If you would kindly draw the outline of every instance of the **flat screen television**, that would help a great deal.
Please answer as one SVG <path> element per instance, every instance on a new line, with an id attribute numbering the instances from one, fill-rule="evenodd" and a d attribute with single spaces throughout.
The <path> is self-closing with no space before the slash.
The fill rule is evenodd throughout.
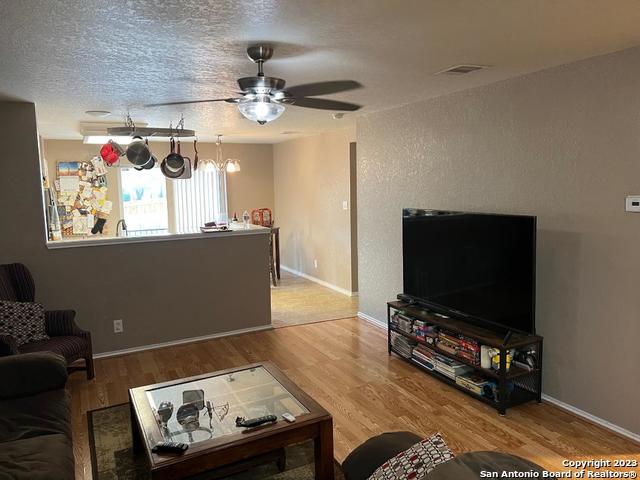
<path id="1" fill-rule="evenodd" d="M 536 250 L 536 217 L 530 216 L 489 214 L 414 209 L 403 209 L 403 283 L 404 295 L 428 308 L 443 314 L 463 319 L 502 331 L 512 330 L 527 333 L 535 333 L 535 272 Z"/>

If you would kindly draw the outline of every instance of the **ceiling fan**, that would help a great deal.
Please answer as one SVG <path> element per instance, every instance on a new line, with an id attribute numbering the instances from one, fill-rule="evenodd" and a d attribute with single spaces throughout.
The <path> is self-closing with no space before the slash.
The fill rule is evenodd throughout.
<path id="1" fill-rule="evenodd" d="M 150 104 L 144 107 L 151 107 L 214 102 L 224 102 L 237 104 L 238 109 L 243 116 L 262 125 L 278 118 L 285 111 L 285 105 L 292 105 L 300 107 L 334 111 L 356 111 L 362 107 L 356 104 L 313 97 L 342 92 L 360 88 L 361 84 L 352 80 L 343 80 L 320 82 L 298 85 L 285 89 L 285 80 L 274 77 L 265 76 L 263 70 L 264 63 L 273 56 L 273 48 L 267 45 L 258 45 L 247 48 L 247 55 L 258 67 L 257 75 L 238 79 L 241 97 L 171 102 Z"/>

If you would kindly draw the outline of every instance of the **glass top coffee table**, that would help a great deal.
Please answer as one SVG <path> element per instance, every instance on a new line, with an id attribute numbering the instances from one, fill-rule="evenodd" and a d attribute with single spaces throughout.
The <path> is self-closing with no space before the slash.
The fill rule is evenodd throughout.
<path id="1" fill-rule="evenodd" d="M 153 479 L 180 478 L 212 470 L 239 469 L 254 462 L 260 463 L 260 458 L 271 459 L 270 455 L 288 445 L 306 440 L 314 440 L 316 479 L 333 479 L 333 449 L 332 420 L 331 415 L 292 382 L 272 364 L 265 362 L 187 378 L 129 389 L 134 450 L 145 452 Z M 150 450 L 160 441 L 180 442 L 190 444 L 188 449 L 184 454 L 154 453 Z M 236 417 L 252 419 L 275 414 L 277 422 L 249 429 L 236 426 Z M 285 412 L 295 416 L 295 421 L 290 423 L 281 418 Z"/>

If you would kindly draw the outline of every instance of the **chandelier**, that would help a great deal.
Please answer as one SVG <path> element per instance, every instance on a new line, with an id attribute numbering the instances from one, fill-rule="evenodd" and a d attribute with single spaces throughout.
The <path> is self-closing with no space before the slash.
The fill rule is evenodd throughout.
<path id="1" fill-rule="evenodd" d="M 202 159 L 201 162 L 203 165 L 204 171 L 209 172 L 223 172 L 232 173 L 241 171 L 240 163 L 238 159 L 227 158 L 223 160 L 221 136 L 218 134 L 216 144 L 216 159 Z"/>

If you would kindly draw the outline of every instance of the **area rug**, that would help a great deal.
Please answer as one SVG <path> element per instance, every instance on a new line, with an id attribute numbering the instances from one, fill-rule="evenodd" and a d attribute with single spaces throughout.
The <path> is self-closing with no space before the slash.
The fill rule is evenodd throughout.
<path id="1" fill-rule="evenodd" d="M 146 466 L 143 454 L 133 454 L 131 447 L 130 409 L 128 404 L 121 404 L 115 406 L 89 411 L 87 415 L 88 419 L 89 441 L 93 475 L 93 480 L 145 480 L 151 478 Z M 313 442 L 305 442 L 286 448 L 286 462 L 287 466 L 284 472 L 279 472 L 275 463 L 255 467 L 242 473 L 226 477 L 229 480 L 314 480 Z M 335 461 L 335 480 L 344 480 L 340 465 Z M 203 474 L 191 478 L 195 480 L 206 480 L 209 476 Z"/>

